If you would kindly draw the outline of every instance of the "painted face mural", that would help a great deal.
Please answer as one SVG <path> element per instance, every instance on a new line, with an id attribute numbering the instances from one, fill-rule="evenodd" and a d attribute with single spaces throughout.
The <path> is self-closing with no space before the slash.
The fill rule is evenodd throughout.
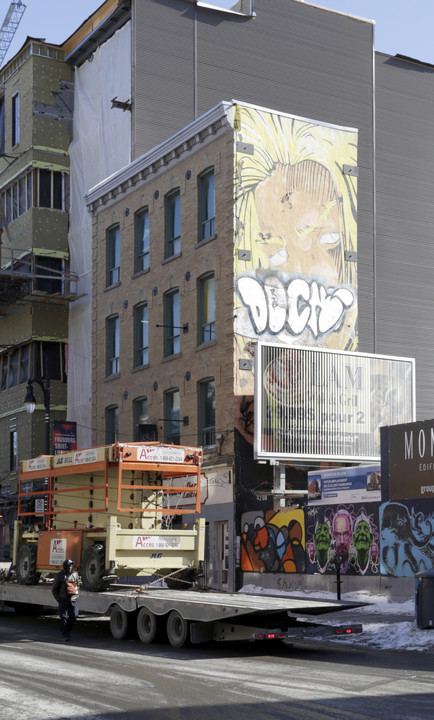
<path id="1" fill-rule="evenodd" d="M 379 557 L 378 532 L 377 526 L 372 515 L 363 506 L 357 510 L 352 506 L 340 507 L 327 507 L 314 509 L 312 516 L 316 518 L 315 525 L 307 528 L 307 545 L 308 557 L 314 571 L 324 572 L 336 572 L 336 561 L 339 557 L 340 568 L 343 573 L 361 574 L 378 573 Z"/>
<path id="2" fill-rule="evenodd" d="M 400 577 L 411 577 L 416 573 L 424 570 L 434 568 L 434 512 L 430 512 L 425 504 L 421 501 L 412 503 L 410 507 L 403 503 L 394 502 L 386 503 L 380 507 L 381 547 L 381 573 Z"/>
<path id="3" fill-rule="evenodd" d="M 237 106 L 235 124 L 243 149 L 236 154 L 236 190 L 235 319 L 236 351 L 239 357 L 249 357 L 249 342 L 255 339 L 280 339 L 286 344 L 318 345 L 340 349 L 357 349 L 357 288 L 355 259 L 357 190 L 355 174 L 344 174 L 344 165 L 353 169 L 357 164 L 357 131 L 327 126 L 249 107 Z M 249 378 L 244 374 L 239 376 L 239 394 L 253 394 L 253 387 L 249 387 Z"/>

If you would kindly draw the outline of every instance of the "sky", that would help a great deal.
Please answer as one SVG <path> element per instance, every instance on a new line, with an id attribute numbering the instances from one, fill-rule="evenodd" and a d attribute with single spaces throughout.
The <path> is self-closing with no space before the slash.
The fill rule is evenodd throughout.
<path id="1" fill-rule="evenodd" d="M 434 65 L 434 44 L 432 40 L 432 29 L 434 25 L 434 0 L 356 0 L 313 0 L 308 4 L 314 4 L 366 19 L 375 20 L 375 50 L 393 55 L 402 54 Z M 26 8 L 19 26 L 5 59 L 5 63 L 16 54 L 28 36 L 44 38 L 50 43 L 61 44 L 102 4 L 102 0 L 23 0 Z M 0 0 L 0 23 L 2 24 L 10 4 L 10 0 Z M 213 4 L 228 8 L 234 0 L 207 0 Z"/>

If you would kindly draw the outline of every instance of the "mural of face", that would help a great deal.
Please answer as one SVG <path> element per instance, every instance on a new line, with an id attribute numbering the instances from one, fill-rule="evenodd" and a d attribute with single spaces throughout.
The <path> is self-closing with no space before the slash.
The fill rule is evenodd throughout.
<path id="1" fill-rule="evenodd" d="M 336 554 L 340 556 L 342 563 L 345 568 L 350 558 L 350 548 L 352 536 L 351 518 L 347 512 L 343 510 L 339 510 L 336 514 L 333 521 L 333 538 L 336 544 Z"/>
<path id="2" fill-rule="evenodd" d="M 338 262 L 341 254 L 331 252 L 341 244 L 339 204 L 329 171 L 317 162 L 310 160 L 306 160 L 295 165 L 276 164 L 271 174 L 255 188 L 255 201 L 260 229 L 258 242 L 263 243 L 263 249 L 268 258 L 269 267 L 287 273 L 301 275 L 308 278 L 319 278 L 329 286 L 336 286 L 341 280 Z"/>
<path id="3" fill-rule="evenodd" d="M 361 519 L 356 523 L 354 531 L 353 541 L 357 554 L 357 561 L 362 572 L 366 569 L 369 563 L 370 553 L 373 540 L 369 524 L 366 520 Z"/>
<path id="4" fill-rule="evenodd" d="M 327 523 L 323 523 L 316 528 L 314 538 L 314 542 L 316 549 L 319 564 L 321 569 L 323 569 L 327 566 L 328 560 L 329 549 L 331 545 L 332 540 L 328 525 Z"/>

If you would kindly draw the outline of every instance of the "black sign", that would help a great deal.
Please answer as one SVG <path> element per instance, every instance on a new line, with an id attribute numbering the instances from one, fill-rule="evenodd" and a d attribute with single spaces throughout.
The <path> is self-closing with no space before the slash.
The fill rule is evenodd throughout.
<path id="1" fill-rule="evenodd" d="M 389 439 L 389 495 L 391 500 L 434 498 L 434 420 L 430 420 L 392 426 L 387 428 Z"/>

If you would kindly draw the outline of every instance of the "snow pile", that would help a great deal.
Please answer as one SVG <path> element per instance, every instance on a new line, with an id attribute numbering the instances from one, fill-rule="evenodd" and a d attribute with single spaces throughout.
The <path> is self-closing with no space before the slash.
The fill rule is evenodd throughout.
<path id="1" fill-rule="evenodd" d="M 408 650 L 430 652 L 434 652 L 434 629 L 426 629 L 422 630 L 418 628 L 415 619 L 409 621 L 409 617 L 415 617 L 414 597 L 403 602 L 395 602 L 382 595 L 373 595 L 367 592 L 352 592 L 343 594 L 342 600 L 353 602 L 367 602 L 367 606 L 353 610 L 344 611 L 349 622 L 355 621 L 363 623 L 363 633 L 359 635 L 352 635 L 350 640 L 351 644 L 379 649 Z M 329 592 L 314 592 L 310 593 L 297 591 L 288 593 L 276 590 L 267 589 L 253 585 L 245 585 L 240 592 L 270 595 L 289 595 L 295 597 L 313 597 L 326 600 L 336 600 L 336 596 Z M 341 615 L 339 620 L 333 619 L 333 615 L 319 616 L 315 619 L 325 624 L 339 624 L 343 621 Z M 335 637 L 332 642 L 349 642 L 348 637 Z"/>

